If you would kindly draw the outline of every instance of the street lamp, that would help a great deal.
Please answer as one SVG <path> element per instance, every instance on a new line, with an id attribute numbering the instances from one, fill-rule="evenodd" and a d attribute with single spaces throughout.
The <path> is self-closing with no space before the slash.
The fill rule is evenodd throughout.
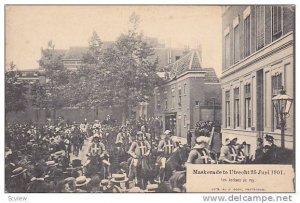
<path id="1" fill-rule="evenodd" d="M 283 87 L 282 87 L 278 95 L 274 96 L 272 99 L 273 105 L 276 112 L 276 116 L 280 118 L 281 137 L 281 148 L 285 149 L 285 140 L 284 133 L 286 122 L 286 118 L 288 117 L 291 107 L 293 100 L 293 98 L 287 95 L 286 96 L 286 92 Z"/>

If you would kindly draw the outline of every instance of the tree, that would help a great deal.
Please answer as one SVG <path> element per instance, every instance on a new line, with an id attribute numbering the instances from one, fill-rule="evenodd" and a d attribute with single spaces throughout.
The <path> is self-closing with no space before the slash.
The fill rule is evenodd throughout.
<path id="1" fill-rule="evenodd" d="M 123 122 L 127 119 L 131 108 L 136 106 L 141 102 L 149 101 L 149 97 L 153 94 L 153 88 L 159 84 L 160 80 L 159 76 L 157 74 L 157 60 L 153 60 L 151 56 L 154 56 L 153 48 L 143 40 L 143 35 L 137 32 L 140 17 L 133 13 L 130 18 L 131 26 L 127 33 L 120 36 L 111 48 L 109 48 L 105 51 L 103 60 L 106 71 L 111 81 L 109 89 L 109 93 L 112 95 L 112 99 L 111 103 L 121 105 L 123 110 L 122 118 Z"/>
<path id="2" fill-rule="evenodd" d="M 5 113 L 14 112 L 12 111 L 17 112 L 25 110 L 27 106 L 27 99 L 26 97 L 28 88 L 27 83 L 22 81 L 18 80 L 18 73 L 16 67 L 16 66 L 12 61 L 9 65 L 9 69 L 6 71 L 5 76 Z"/>
<path id="3" fill-rule="evenodd" d="M 50 40 L 46 49 L 41 50 L 42 55 L 39 61 L 39 65 L 44 69 L 46 78 L 46 83 L 44 87 L 46 92 L 45 95 L 45 102 L 42 103 L 46 106 L 44 108 L 53 110 L 53 117 L 55 120 L 56 110 L 68 105 L 67 100 L 64 94 L 66 85 L 69 83 L 68 75 L 68 71 L 64 68 L 62 59 L 63 59 L 64 54 L 55 49 L 55 44 Z M 39 97 L 34 96 L 35 99 Z"/>

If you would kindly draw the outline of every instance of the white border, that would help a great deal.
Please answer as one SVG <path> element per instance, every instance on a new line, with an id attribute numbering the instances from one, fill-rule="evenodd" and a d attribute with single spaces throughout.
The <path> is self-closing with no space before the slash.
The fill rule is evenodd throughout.
<path id="1" fill-rule="evenodd" d="M 0 167 L 0 179 L 1 183 L 0 186 L 1 202 L 8 202 L 8 196 L 24 196 L 28 198 L 27 202 L 35 202 L 52 203 L 57 200 L 60 202 L 67 202 L 78 203 L 95 201 L 108 202 L 141 202 L 145 203 L 149 202 L 153 203 L 159 201 L 163 202 L 165 201 L 174 203 L 177 202 L 202 202 L 202 197 L 205 193 L 191 194 L 148 194 L 144 195 L 132 194 L 71 194 L 16 194 L 4 194 L 4 167 Z M 135 4 L 165 4 L 169 3 L 176 4 L 199 4 L 199 1 L 193 0 L 175 0 L 171 1 L 161 0 L 142 0 L 144 1 L 136 0 L 127 1 L 115 0 L 106 1 L 94 0 L 88 0 L 84 1 L 80 0 L 74 0 L 70 1 L 64 0 L 52 0 L 45 3 L 58 4 L 102 4 L 106 3 L 113 4 L 122 4 L 126 3 Z M 295 4 L 299 2 L 295 0 L 279 0 L 275 1 L 257 0 L 249 0 L 245 1 L 237 0 L 230 1 L 202 0 L 201 4 L 270 4 Z M 1 2 L 2 8 L 0 9 L 1 17 L 1 29 L 2 39 L 4 38 L 4 4 L 40 4 L 46 1 L 36 0 L 29 0 L 25 1 L 19 0 L 3 0 Z M 299 180 L 300 172 L 299 162 L 297 162 L 296 172 L 297 182 L 297 194 L 291 194 L 293 197 L 293 202 L 300 202 L 300 197 L 299 192 L 300 184 Z M 1 119 L 0 124 L 2 132 L 1 135 L 3 141 L 4 137 L 4 99 L 1 99 Z M 4 65 L 3 57 L 4 55 L 4 39 L 0 41 L 2 49 L 0 51 L 1 55 L 0 59 L 2 63 Z M 296 21 L 297 23 L 296 28 L 297 38 L 298 38 L 300 22 L 299 15 L 296 15 Z M 0 83 L 4 85 L 4 66 L 2 68 Z M 300 95 L 300 88 L 297 80 L 295 80 L 297 88 L 296 89 L 296 96 Z M 299 153 L 300 149 L 299 144 L 296 150 L 296 156 L 298 159 L 300 155 Z M 1 157 L 0 162 L 1 166 L 4 166 L 4 159 Z M 300 78 L 300 71 L 297 69 L 296 76 Z M 300 117 L 298 117 L 296 126 L 299 126 L 300 122 Z M 299 51 L 296 52 L 296 58 L 300 59 Z M 297 108 L 296 118 L 299 115 L 300 108 Z M 1 143 L 1 149 L 4 153 L 4 143 Z M 4 86 L 1 85 L 2 95 L 4 95 Z M 300 9 L 299 5 L 296 5 L 296 10 Z M 222 194 L 225 196 L 229 196 L 232 194 Z M 297 134 L 299 134 L 298 129 L 296 129 Z M 298 39 L 297 42 L 297 50 L 298 50 Z M 298 142 L 300 138 L 296 138 Z M 272 195 L 278 195 L 277 193 Z"/>

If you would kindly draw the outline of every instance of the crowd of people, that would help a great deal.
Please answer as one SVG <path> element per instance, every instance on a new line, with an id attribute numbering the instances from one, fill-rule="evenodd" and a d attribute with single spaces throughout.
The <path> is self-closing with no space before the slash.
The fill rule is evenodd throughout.
<path id="1" fill-rule="evenodd" d="M 44 124 L 26 123 L 8 124 L 6 128 L 5 137 L 5 191 L 10 192 L 128 192 L 185 192 L 186 176 L 186 164 L 224 164 L 269 163 L 275 163 L 278 158 L 277 148 L 271 135 L 266 136 L 267 145 L 262 145 L 257 149 L 254 157 L 250 156 L 248 146 L 246 142 L 235 137 L 226 137 L 220 151 L 216 152 L 211 149 L 211 131 L 216 125 L 212 122 L 199 122 L 194 134 L 196 139 L 193 147 L 190 141 L 183 142 L 181 138 L 174 136 L 169 129 L 159 133 L 146 122 L 130 122 L 121 126 L 109 119 L 100 122 L 99 120 L 89 123 L 85 120 L 79 124 L 66 122 L 61 119 L 54 123 L 50 121 Z M 193 137 L 192 132 L 188 131 L 188 137 Z"/>
<path id="2" fill-rule="evenodd" d="M 185 175 L 184 171 L 172 171 L 171 176 L 165 181 L 158 179 L 156 174 L 163 175 L 159 173 L 160 164 L 165 165 L 166 159 L 173 151 L 173 147 L 168 142 L 170 150 L 165 153 L 164 148 L 165 142 L 161 143 L 159 139 L 149 133 L 149 127 L 145 125 L 141 126 L 133 125 L 120 126 L 107 120 L 101 122 L 97 120 L 89 124 L 86 119 L 82 123 L 78 124 L 65 122 L 62 119 L 55 123 L 50 120 L 46 123 L 42 124 L 34 123 L 22 123 L 8 124 L 6 128 L 5 139 L 5 188 L 6 192 L 96 192 L 175 192 L 184 191 Z M 170 131 L 167 131 L 165 136 L 170 137 Z"/>

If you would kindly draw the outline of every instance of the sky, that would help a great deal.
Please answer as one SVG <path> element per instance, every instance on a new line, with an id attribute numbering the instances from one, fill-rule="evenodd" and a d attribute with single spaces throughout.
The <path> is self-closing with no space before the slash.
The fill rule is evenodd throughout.
<path id="1" fill-rule="evenodd" d="M 201 43 L 202 49 L 202 63 L 203 67 L 213 67 L 219 77 L 221 73 L 222 60 L 221 43 L 222 30 L 221 19 L 221 7 L 215 6 L 6 6 L 6 36 L 5 40 L 6 46 L 6 64 L 9 64 L 12 60 L 19 70 L 39 68 L 37 61 L 40 57 L 42 47 L 46 48 L 48 40 L 53 40 L 56 49 L 67 49 L 72 46 L 88 46 L 88 41 L 93 31 L 97 32 L 102 41 L 114 41 L 122 33 L 126 33 L 129 27 L 129 16 L 134 12 L 140 16 L 140 23 L 139 28 L 145 36 L 154 37 L 158 39 L 160 43 L 165 43 L 167 47 L 180 48 L 187 46 L 194 48 Z"/>

